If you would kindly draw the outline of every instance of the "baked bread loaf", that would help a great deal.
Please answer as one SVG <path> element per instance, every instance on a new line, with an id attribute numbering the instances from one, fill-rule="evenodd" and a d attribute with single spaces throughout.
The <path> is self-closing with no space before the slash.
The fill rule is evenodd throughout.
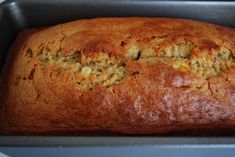
<path id="1" fill-rule="evenodd" d="M 26 30 L 20 33 L 11 49 L 1 76 L 0 134 L 44 134 L 48 135 L 61 134 L 111 133 L 132 134 L 163 134 L 177 132 L 184 132 L 188 130 L 218 130 L 222 129 L 231 130 L 235 129 L 235 66 L 234 62 L 235 50 L 235 29 L 191 20 L 160 18 L 100 18 L 96 19 L 80 20 L 47 28 L 33 29 Z"/>

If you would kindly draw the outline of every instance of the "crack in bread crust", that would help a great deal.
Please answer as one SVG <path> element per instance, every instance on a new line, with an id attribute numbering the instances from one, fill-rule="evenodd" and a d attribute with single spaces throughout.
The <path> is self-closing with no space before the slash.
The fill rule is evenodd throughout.
<path id="1" fill-rule="evenodd" d="M 126 72 L 125 63 L 131 60 L 135 61 L 147 66 L 160 62 L 168 65 L 181 72 L 187 73 L 192 73 L 196 77 L 200 77 L 206 79 L 210 77 L 218 76 L 225 70 L 229 69 L 234 61 L 233 60 L 231 51 L 223 47 L 216 50 L 212 50 L 209 55 L 207 52 L 197 55 L 193 54 L 194 49 L 198 48 L 197 46 L 193 46 L 193 43 L 185 40 L 180 40 L 182 41 L 174 43 L 168 47 L 163 48 L 159 45 L 160 52 L 158 55 L 155 51 L 156 47 L 140 48 L 137 41 L 135 44 L 126 45 L 128 51 L 123 53 L 127 55 L 119 58 L 110 57 L 107 53 L 103 52 L 94 52 L 97 56 L 87 56 L 82 53 L 81 50 L 76 50 L 72 52 L 65 56 L 61 56 L 61 52 L 51 52 L 45 47 L 39 52 L 33 52 L 29 49 L 25 51 L 25 56 L 31 59 L 35 57 L 43 69 L 51 68 L 56 69 L 57 76 L 62 75 L 65 73 L 69 73 L 70 75 L 75 77 L 75 82 L 80 89 L 84 90 L 88 90 L 98 85 L 109 87 L 120 83 L 123 79 L 133 75 Z M 161 37 L 155 37 L 151 39 L 156 41 L 154 42 L 165 44 Z M 144 40 L 142 39 L 136 39 L 139 40 Z"/>

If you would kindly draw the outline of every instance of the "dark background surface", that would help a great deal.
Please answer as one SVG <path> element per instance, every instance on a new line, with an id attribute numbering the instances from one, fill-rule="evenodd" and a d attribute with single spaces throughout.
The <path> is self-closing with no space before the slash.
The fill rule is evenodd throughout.
<path id="1" fill-rule="evenodd" d="M 156 17 L 166 17 L 194 19 L 209 22 L 226 26 L 235 27 L 235 2 L 231 1 L 179 1 L 127 0 L 116 1 L 112 0 L 55 0 L 51 1 L 43 0 L 8 0 L 0 5 L 0 67 L 4 64 L 7 52 L 19 31 L 26 28 L 48 26 L 77 19 L 100 17 L 124 17 L 133 16 Z M 102 157 L 109 156 L 165 156 L 180 157 L 185 156 L 189 157 L 200 156 L 220 156 L 235 157 L 235 137 L 37 137 L 27 136 L 21 137 L 17 136 L 0 136 L 0 152 L 4 153 L 9 156 L 22 156 L 26 157 L 33 156 L 35 157 L 40 156 L 67 156 L 98 156 Z M 0 157 L 5 155 L 0 153 Z"/>

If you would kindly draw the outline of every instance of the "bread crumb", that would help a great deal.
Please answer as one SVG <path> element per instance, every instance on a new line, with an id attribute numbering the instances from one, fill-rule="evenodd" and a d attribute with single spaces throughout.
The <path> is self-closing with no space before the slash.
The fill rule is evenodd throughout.
<path id="1" fill-rule="evenodd" d="M 91 74 L 91 70 L 92 71 L 90 67 L 84 66 L 86 67 L 83 67 L 81 71 L 81 75 L 86 78 L 87 77 Z"/>

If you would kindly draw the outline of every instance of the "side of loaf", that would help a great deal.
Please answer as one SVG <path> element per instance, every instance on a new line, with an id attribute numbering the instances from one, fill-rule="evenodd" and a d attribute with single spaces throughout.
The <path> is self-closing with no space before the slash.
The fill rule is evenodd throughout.
<path id="1" fill-rule="evenodd" d="M 164 134 L 178 132 L 184 132 L 188 130 L 195 131 L 228 129 L 235 130 L 235 29 L 191 20 L 163 18 L 96 18 L 98 19 L 79 20 L 46 28 L 24 30 L 19 34 L 8 55 L 7 61 L 1 74 L 0 103 L 0 134 L 24 134 L 28 135 L 37 134 L 54 135 L 72 134 L 76 135 L 94 133 L 141 134 Z"/>

